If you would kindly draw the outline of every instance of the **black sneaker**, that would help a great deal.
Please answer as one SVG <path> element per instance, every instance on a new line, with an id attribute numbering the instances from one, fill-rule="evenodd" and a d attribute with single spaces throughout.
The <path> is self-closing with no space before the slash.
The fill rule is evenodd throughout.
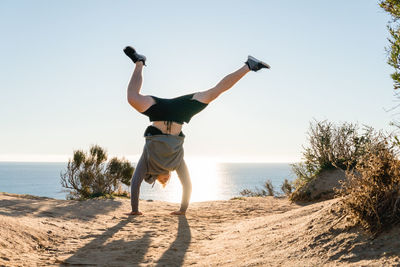
<path id="1" fill-rule="evenodd" d="M 249 68 L 251 70 L 256 72 L 257 71 L 263 68 L 271 69 L 270 68 L 270 66 L 264 62 L 261 61 L 249 55 L 248 58 L 248 59 L 245 63 Z"/>
<path id="2" fill-rule="evenodd" d="M 128 46 L 123 49 L 124 53 L 135 63 L 138 61 L 142 61 L 145 66 L 146 57 L 144 55 L 138 54 L 134 48 L 130 46 Z"/>

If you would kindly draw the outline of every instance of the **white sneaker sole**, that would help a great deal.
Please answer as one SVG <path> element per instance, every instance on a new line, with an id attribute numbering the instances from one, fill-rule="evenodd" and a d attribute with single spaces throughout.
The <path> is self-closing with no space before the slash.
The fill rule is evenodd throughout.
<path id="1" fill-rule="evenodd" d="M 268 69 L 269 69 L 271 68 L 269 64 L 268 66 L 268 64 L 253 57 L 249 55 L 248 58 L 263 65 L 264 66 Z"/>

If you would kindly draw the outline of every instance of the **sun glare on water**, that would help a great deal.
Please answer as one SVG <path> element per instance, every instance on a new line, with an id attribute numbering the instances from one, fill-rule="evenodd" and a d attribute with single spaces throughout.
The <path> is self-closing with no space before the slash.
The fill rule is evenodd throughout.
<path id="1" fill-rule="evenodd" d="M 186 160 L 187 165 L 189 170 L 190 176 L 192 183 L 192 189 L 191 202 L 214 200 L 219 199 L 220 188 L 219 184 L 220 180 L 217 174 L 217 163 L 212 161 L 204 160 L 199 160 Z M 182 187 L 179 179 L 176 173 L 177 172 L 173 172 L 171 179 L 167 187 L 169 187 L 169 201 L 174 202 L 180 202 L 182 194 Z"/>

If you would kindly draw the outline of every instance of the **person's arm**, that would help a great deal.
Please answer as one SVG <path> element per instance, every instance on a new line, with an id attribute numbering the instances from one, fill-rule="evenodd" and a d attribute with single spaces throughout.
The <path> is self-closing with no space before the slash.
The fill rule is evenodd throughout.
<path id="1" fill-rule="evenodd" d="M 140 186 L 145 176 L 147 171 L 147 167 L 146 156 L 144 152 L 143 153 L 136 166 L 131 182 L 131 202 L 132 210 L 131 214 L 134 215 L 140 215 L 139 208 L 138 210 L 139 202 Z"/>
<path id="2" fill-rule="evenodd" d="M 183 159 L 180 165 L 177 169 L 176 171 L 179 178 L 181 182 L 183 190 L 181 205 L 179 212 L 172 213 L 178 215 L 182 214 L 186 214 L 185 213 L 187 209 L 188 208 L 192 190 L 192 186 L 190 177 L 188 169 L 186 164 L 184 160 Z"/>

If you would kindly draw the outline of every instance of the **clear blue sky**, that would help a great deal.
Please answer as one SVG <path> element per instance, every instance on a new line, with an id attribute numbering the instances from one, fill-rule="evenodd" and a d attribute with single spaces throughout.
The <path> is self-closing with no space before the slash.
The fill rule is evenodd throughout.
<path id="1" fill-rule="evenodd" d="M 150 121 L 129 106 L 126 100 L 126 88 L 134 65 L 122 52 L 123 46 L 132 45 L 148 57 L 142 92 L 163 97 L 172 97 L 210 88 L 216 84 L 224 75 L 241 67 L 249 54 L 262 59 L 272 65 L 272 70 L 250 73 L 233 88 L 195 117 L 183 128 L 186 135 L 185 152 L 188 157 L 210 157 L 230 160 L 293 161 L 301 159 L 302 145 L 306 145 L 306 133 L 310 121 L 326 119 L 335 122 L 357 122 L 390 131 L 389 122 L 394 119 L 393 114 L 385 111 L 396 104 L 393 95 L 390 67 L 386 65 L 387 25 L 389 18 L 374 0 L 331 1 L 91 1 L 4 1 L 0 2 L 0 94 L 0 160 L 15 160 L 61 158 L 71 156 L 74 149 L 86 149 L 94 142 L 105 147 L 112 155 L 127 156 L 140 154 L 144 143 L 143 132 Z"/>

